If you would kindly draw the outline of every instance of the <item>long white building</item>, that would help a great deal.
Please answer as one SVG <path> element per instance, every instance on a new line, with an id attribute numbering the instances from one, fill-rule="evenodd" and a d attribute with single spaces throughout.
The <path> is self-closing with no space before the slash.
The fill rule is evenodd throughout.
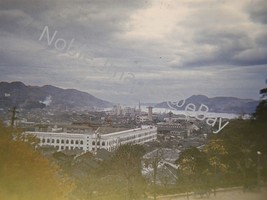
<path id="1" fill-rule="evenodd" d="M 39 140 L 39 146 L 51 146 L 55 147 L 59 151 L 63 150 L 67 150 L 80 149 L 84 151 L 94 151 L 98 149 L 102 149 L 103 148 L 109 151 L 115 150 L 119 145 L 124 144 L 142 144 L 146 142 L 153 141 L 157 139 L 157 128 L 154 126 L 144 126 L 139 128 L 122 131 L 105 134 L 97 133 L 79 133 L 59 132 L 61 133 L 55 132 L 32 132 L 28 131 L 24 134 L 31 134 L 36 136 Z"/>

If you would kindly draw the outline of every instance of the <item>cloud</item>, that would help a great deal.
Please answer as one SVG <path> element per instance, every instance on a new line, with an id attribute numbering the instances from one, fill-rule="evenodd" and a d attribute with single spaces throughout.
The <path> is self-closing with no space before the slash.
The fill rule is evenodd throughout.
<path id="1" fill-rule="evenodd" d="M 252 5 L 248 7 L 248 11 L 252 20 L 254 20 L 256 22 L 260 23 L 267 24 L 267 16 L 266 12 L 267 8 L 267 2 L 264 0 L 254 0 L 253 2 L 252 0 Z"/>
<path id="2" fill-rule="evenodd" d="M 254 97 L 260 88 L 263 75 L 266 71 L 267 37 L 265 13 L 266 3 L 261 0 L 225 0 L 221 1 L 209 0 L 168 0 L 164 1 L 142 0 L 133 1 L 127 0 L 113 0 L 109 1 L 101 0 L 79 0 L 75 1 L 65 0 L 10 0 L 0 2 L 0 79 L 7 81 L 21 80 L 28 84 L 39 85 L 52 84 L 66 88 L 75 88 L 86 91 L 105 99 L 118 102 L 135 102 L 139 99 L 146 101 L 161 101 L 174 91 L 182 91 L 187 95 L 198 93 L 210 95 L 230 95 L 242 97 Z M 57 34 L 50 47 L 45 39 L 38 40 L 45 26 L 49 27 L 50 36 L 57 30 Z M 73 51 L 69 52 L 55 48 L 56 39 L 63 39 L 69 45 L 73 39 Z M 251 89 L 245 91 L 246 86 Z M 238 81 L 235 80 L 239 73 Z M 256 75 L 259 69 L 261 73 Z M 119 78 L 123 72 L 123 78 Z"/>
<path id="3" fill-rule="evenodd" d="M 255 49 L 248 49 L 238 53 L 238 54 L 234 56 L 234 61 L 235 59 L 237 63 L 241 65 L 263 65 L 267 63 L 267 48 L 259 48 Z"/>

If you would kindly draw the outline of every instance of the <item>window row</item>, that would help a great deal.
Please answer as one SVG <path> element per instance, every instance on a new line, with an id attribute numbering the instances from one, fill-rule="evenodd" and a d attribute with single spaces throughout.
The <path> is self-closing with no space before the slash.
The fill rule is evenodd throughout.
<path id="1" fill-rule="evenodd" d="M 78 149 L 83 150 L 83 149 L 81 146 L 80 148 L 76 147 L 71 147 L 65 146 L 67 147 L 61 146 L 56 146 L 56 149 L 59 150 L 71 150 Z"/>
<path id="2" fill-rule="evenodd" d="M 100 141 L 99 140 L 96 144 L 96 141 L 93 141 L 92 144 L 94 147 L 97 143 L 98 147 L 100 145 Z M 101 143 L 103 147 L 104 145 L 105 147 L 105 142 L 104 141 Z"/>
<path id="3" fill-rule="evenodd" d="M 148 135 L 149 135 L 153 134 L 154 136 L 154 132 L 152 131 L 148 131 L 150 132 L 147 132 L 140 134 L 126 137 L 120 138 L 120 142 L 133 140 L 133 139 L 145 137 Z"/>
<path id="4" fill-rule="evenodd" d="M 142 143 L 156 139 L 156 135 L 150 135 L 152 136 L 148 136 L 140 138 L 133 140 L 120 140 L 119 142 L 122 144 L 135 144 Z"/>
<path id="5" fill-rule="evenodd" d="M 80 140 L 70 140 L 66 139 L 68 140 L 60 139 L 62 140 L 58 139 L 54 139 L 46 138 L 48 139 L 43 138 L 42 141 L 42 143 L 53 143 L 51 144 L 55 143 L 60 144 L 58 143 L 65 144 L 81 144 L 82 146 L 83 142 L 82 140 L 78 141 Z"/>

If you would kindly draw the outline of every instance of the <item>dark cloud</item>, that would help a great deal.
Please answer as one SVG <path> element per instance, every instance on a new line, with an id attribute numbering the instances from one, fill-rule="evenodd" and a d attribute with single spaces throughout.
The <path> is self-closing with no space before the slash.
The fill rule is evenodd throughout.
<path id="1" fill-rule="evenodd" d="M 267 11 L 266 13 L 267 7 L 267 1 L 265 0 L 253 0 L 251 4 L 248 8 L 248 11 L 251 18 L 253 20 L 256 22 L 260 23 L 267 24 Z"/>
<path id="2" fill-rule="evenodd" d="M 170 1 L 165 4 L 154 1 L 138 0 L 134 1 L 130 0 L 76 0 L 0 0 L 0 79 L 7 81 L 21 80 L 28 84 L 52 84 L 67 88 L 75 88 L 91 92 L 105 99 L 119 101 L 135 101 L 139 98 L 150 101 L 161 100 L 174 90 L 178 88 L 187 94 L 200 93 L 214 95 L 218 85 L 225 85 L 226 89 L 224 94 L 234 94 L 234 91 L 243 86 L 241 83 L 244 77 L 257 88 L 262 77 L 267 60 L 267 39 L 265 10 L 267 10 L 265 1 L 256 0 L 251 7 L 250 0 L 242 2 L 226 0 L 222 1 L 207 0 L 204 4 L 197 1 Z M 73 48 L 76 53 L 55 49 L 55 41 L 60 38 L 68 44 L 74 39 Z M 57 30 L 57 34 L 51 46 L 48 45 L 46 39 L 38 40 L 45 26 L 49 27 L 50 36 Z M 237 69 L 233 74 L 240 74 L 240 81 L 227 82 L 228 74 L 222 72 Z M 124 82 L 131 72 L 134 80 Z M 238 92 L 239 97 L 248 95 L 244 92 Z M 119 73 L 125 73 L 123 79 L 119 79 Z M 261 75 L 255 75 L 260 67 Z M 249 96 L 254 96 L 254 90 Z M 157 92 L 162 92 L 159 98 Z M 134 92 L 129 92 L 134 87 Z M 236 88 L 230 88 L 236 84 Z M 238 68 L 243 67 L 243 71 Z M 247 68 L 253 69 L 251 72 Z"/>
<path id="3" fill-rule="evenodd" d="M 233 60 L 236 64 L 243 66 L 260 65 L 266 65 L 267 63 L 267 48 L 261 49 L 262 48 L 258 48 L 254 49 L 251 49 L 245 50 L 241 52 L 237 53 L 239 54 L 234 55 Z"/>

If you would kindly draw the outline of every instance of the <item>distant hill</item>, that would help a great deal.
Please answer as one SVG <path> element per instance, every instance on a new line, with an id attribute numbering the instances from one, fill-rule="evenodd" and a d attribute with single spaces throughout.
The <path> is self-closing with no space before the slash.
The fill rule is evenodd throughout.
<path id="1" fill-rule="evenodd" d="M 184 106 L 180 108 L 176 107 L 175 108 L 175 104 L 171 104 L 171 106 L 178 110 L 184 110 L 187 104 L 191 103 L 195 104 L 197 110 L 201 104 L 205 104 L 209 108 L 209 112 L 226 113 L 234 113 L 238 114 L 247 113 L 251 113 L 255 112 L 256 108 L 259 103 L 260 102 L 255 100 L 249 99 L 243 99 L 232 97 L 220 97 L 208 98 L 207 96 L 201 95 L 193 95 L 185 100 L 185 102 Z M 167 101 L 154 105 L 156 106 L 154 107 L 163 108 L 169 108 Z"/>
<path id="2" fill-rule="evenodd" d="M 46 85 L 41 87 L 35 86 L 27 86 L 21 82 L 12 82 L 10 83 L 6 82 L 0 82 L 0 108 L 9 108 L 12 106 L 16 106 L 22 108 L 28 109 L 35 108 L 43 108 L 47 106 L 53 107 L 72 108 L 93 107 L 102 108 L 111 107 L 113 103 L 99 99 L 88 93 L 73 89 L 63 89 L 49 85 Z"/>

